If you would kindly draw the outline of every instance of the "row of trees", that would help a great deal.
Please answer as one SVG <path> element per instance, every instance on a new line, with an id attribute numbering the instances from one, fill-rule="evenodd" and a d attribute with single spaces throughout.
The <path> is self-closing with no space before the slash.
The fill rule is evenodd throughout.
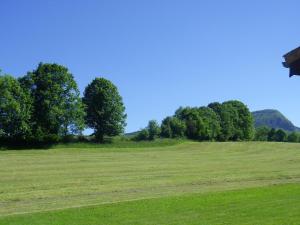
<path id="1" fill-rule="evenodd" d="M 86 87 L 83 98 L 80 97 L 80 93 L 73 76 L 66 67 L 56 64 L 44 64 L 40 63 L 35 71 L 29 72 L 24 76 L 18 79 L 8 75 L 4 75 L 0 76 L 0 137 L 1 141 L 26 142 L 51 142 L 58 141 L 70 135 L 80 135 L 87 126 L 95 130 L 95 136 L 98 141 L 103 141 L 104 135 L 116 135 L 122 133 L 124 129 L 126 116 L 124 105 L 116 87 L 109 81 L 103 78 L 96 78 Z"/>
<path id="2" fill-rule="evenodd" d="M 259 141 L 281 142 L 300 142 L 300 133 L 296 132 L 287 132 L 281 129 L 277 129 L 265 127 L 260 127 L 256 129 L 255 136 L 254 140 Z"/>
<path id="3" fill-rule="evenodd" d="M 86 88 L 81 99 L 77 84 L 73 76 L 66 67 L 56 64 L 44 64 L 40 63 L 36 69 L 17 79 L 8 75 L 0 75 L 0 142 L 27 142 L 31 143 L 42 142 L 56 142 L 73 135 L 81 135 L 83 130 L 88 127 L 94 129 L 94 135 L 97 141 L 103 141 L 104 135 L 113 136 L 123 133 L 126 117 L 125 108 L 116 86 L 104 78 L 95 78 Z M 246 105 L 239 101 L 229 101 L 222 103 L 212 103 L 205 107 L 180 107 L 173 116 L 166 117 L 160 125 L 154 120 L 150 121 L 147 127 L 139 132 L 135 140 L 152 140 L 158 137 L 173 138 L 186 138 L 203 141 L 230 141 L 247 140 L 268 141 L 280 141 L 299 142 L 299 133 L 287 133 L 282 130 L 269 129 L 264 127 L 258 129 L 254 132 L 252 115 Z"/>
<path id="4" fill-rule="evenodd" d="M 173 116 L 169 116 L 164 119 L 160 125 L 155 121 L 150 121 L 147 127 L 139 132 L 135 139 L 138 140 L 151 140 L 156 137 L 177 138 L 185 137 L 190 139 L 204 141 L 229 141 L 248 140 L 252 140 L 254 134 L 253 119 L 251 114 L 246 105 L 239 101 L 228 101 L 221 104 L 216 102 L 210 104 L 206 107 L 180 107 Z"/>

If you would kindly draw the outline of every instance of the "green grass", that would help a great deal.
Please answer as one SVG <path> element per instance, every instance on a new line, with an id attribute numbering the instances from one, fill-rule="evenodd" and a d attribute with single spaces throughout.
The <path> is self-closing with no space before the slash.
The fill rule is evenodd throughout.
<path id="1" fill-rule="evenodd" d="M 233 218 L 240 222 L 235 224 L 286 224 L 284 223 L 258 223 L 259 219 L 269 216 L 271 222 L 273 213 L 279 217 L 280 212 L 295 213 L 299 221 L 299 205 L 293 203 L 295 194 L 299 196 L 300 170 L 300 144 L 251 142 L 247 143 L 206 143 L 184 142 L 184 143 L 165 146 L 114 148 L 72 147 L 56 148 L 47 150 L 0 151 L 0 224 L 119 224 L 118 220 L 128 224 L 166 224 L 169 218 L 172 224 L 232 224 Z M 227 220 L 223 223 L 213 220 L 214 209 L 220 214 L 228 205 L 221 204 L 227 201 L 230 207 L 228 212 L 224 212 Z M 253 217 L 253 223 L 242 223 L 235 216 L 244 211 L 245 216 Z M 265 197 L 268 208 L 266 214 L 259 212 Z M 146 212 L 159 214 L 155 223 L 151 223 L 151 215 Z M 229 191 L 243 189 L 253 187 L 266 187 L 241 191 Z M 194 221 L 188 219 L 189 211 L 193 211 Z M 198 223 L 200 217 L 205 219 L 207 214 L 207 223 Z M 137 208 L 145 206 L 144 211 L 136 213 Z M 169 202 L 170 208 L 158 210 Z M 181 223 L 171 220 L 179 216 Z M 248 200 L 247 196 L 251 196 L 252 202 L 247 205 Z M 240 199 L 234 208 L 234 202 L 236 198 Z M 241 210 L 243 205 L 251 212 Z M 289 210 L 289 206 L 295 207 L 295 211 Z M 194 207 L 198 203 L 200 208 Z M 71 217 L 77 218 L 73 222 Z M 179 210 L 182 204 L 182 211 Z M 294 200 L 299 202 L 299 198 Z M 271 186 L 275 184 L 280 186 Z"/>
<path id="2" fill-rule="evenodd" d="M 198 224 L 205 225 L 209 224 L 216 225 L 222 225 L 226 224 L 235 225 L 298 225 L 300 220 L 300 185 L 282 185 L 262 188 L 257 188 L 235 191 L 220 192 L 212 194 L 198 194 L 176 197 L 172 197 L 124 202 L 116 204 L 108 204 L 89 207 L 76 208 L 57 211 L 11 216 L 0 218 L 0 225 L 88 225 L 97 225 L 102 224 L 117 225 L 121 224 L 128 225 L 138 224 L 143 225 L 151 224 L 174 225 L 184 225 L 182 224 L 194 225 Z"/>

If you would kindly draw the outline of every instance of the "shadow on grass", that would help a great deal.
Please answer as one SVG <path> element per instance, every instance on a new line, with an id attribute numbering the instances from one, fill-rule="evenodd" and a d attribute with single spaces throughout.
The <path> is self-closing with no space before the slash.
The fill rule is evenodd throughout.
<path id="1" fill-rule="evenodd" d="M 15 141 L 11 141 L 7 142 L 0 141 L 0 151 L 13 150 L 48 150 L 58 148 L 141 148 L 158 147 L 171 146 L 185 142 L 185 139 L 163 139 L 159 138 L 155 140 L 149 141 L 135 141 L 127 137 L 120 136 L 116 137 L 106 137 L 102 142 L 98 142 L 93 139 L 73 139 L 63 140 L 52 142 L 33 142 Z"/>
<path id="2" fill-rule="evenodd" d="M 37 143 L 33 144 L 23 143 L 14 143 L 6 144 L 8 143 L 2 144 L 1 142 L 0 151 L 13 150 L 47 150 L 52 148 L 55 144 L 51 143 Z"/>
<path id="3" fill-rule="evenodd" d="M 0 151 L 11 150 L 46 150 L 51 149 L 58 145 L 72 145 L 80 143 L 82 144 L 83 143 L 87 144 L 91 143 L 95 143 L 94 139 L 92 138 L 84 137 L 82 136 L 68 135 L 64 137 L 52 136 L 48 136 L 51 138 L 48 138 L 42 141 L 40 141 L 33 139 L 26 140 L 22 139 L 0 139 Z M 109 142 L 111 142 L 108 140 L 104 140 Z"/>
<path id="4" fill-rule="evenodd" d="M 50 142 L 27 142 L 16 140 L 0 140 L 0 151 L 13 150 L 47 150 L 55 148 L 57 145 L 57 147 L 61 146 L 66 147 L 74 147 L 78 146 L 87 147 L 104 147 L 111 146 L 115 145 L 115 141 L 114 138 L 108 137 L 101 142 L 99 142 L 93 139 L 80 139 L 82 140 L 75 139 L 65 140 Z"/>

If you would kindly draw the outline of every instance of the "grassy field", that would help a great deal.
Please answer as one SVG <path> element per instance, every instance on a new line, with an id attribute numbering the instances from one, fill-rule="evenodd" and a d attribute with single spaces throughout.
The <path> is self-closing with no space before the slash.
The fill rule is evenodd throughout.
<path id="1" fill-rule="evenodd" d="M 20 224 L 24 225 L 49 224 L 193 224 L 299 224 L 300 218 L 300 145 L 283 143 L 260 143 L 256 142 L 242 143 L 201 143 L 185 142 L 180 144 L 161 147 L 95 148 L 85 147 L 74 148 L 70 147 L 45 150 L 0 151 L 0 224 Z"/>
<path id="2" fill-rule="evenodd" d="M 298 185 L 281 185 L 264 188 L 257 188 L 235 191 L 220 192 L 212 194 L 202 194 L 186 195 L 178 197 L 167 197 L 161 198 L 117 203 L 119 204 L 107 204 L 90 207 L 75 208 L 56 211 L 45 212 L 4 217 L 0 221 L 1 225 L 65 225 L 95 225 L 102 224 L 117 225 L 121 224 L 130 225 L 136 224 L 145 225 L 143 224 L 181 225 L 185 224 L 190 225 L 203 224 L 222 225 L 226 224 L 235 225 L 298 225 L 300 217 L 300 189 Z"/>

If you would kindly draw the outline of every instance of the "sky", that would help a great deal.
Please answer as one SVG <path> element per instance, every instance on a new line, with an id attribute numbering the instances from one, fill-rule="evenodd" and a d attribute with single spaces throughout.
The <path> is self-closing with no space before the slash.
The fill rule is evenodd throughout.
<path id="1" fill-rule="evenodd" d="M 205 106 L 211 102 L 221 102 L 233 99 L 243 101 L 251 111 L 266 109 L 278 109 L 296 125 L 300 126 L 300 77 L 288 78 L 288 70 L 283 68 L 282 64 L 284 54 L 300 45 L 299 12 L 300 0 L 247 0 L 123 0 L 0 0 L 0 67 L 4 73 L 19 77 L 36 68 L 39 62 L 61 64 L 67 67 L 74 76 L 82 93 L 87 85 L 96 77 L 103 77 L 112 81 L 118 88 L 126 107 L 127 119 L 126 132 L 136 131 L 146 126 L 149 120 L 154 119 L 160 122 L 163 118 L 174 113 L 179 106 Z"/>

